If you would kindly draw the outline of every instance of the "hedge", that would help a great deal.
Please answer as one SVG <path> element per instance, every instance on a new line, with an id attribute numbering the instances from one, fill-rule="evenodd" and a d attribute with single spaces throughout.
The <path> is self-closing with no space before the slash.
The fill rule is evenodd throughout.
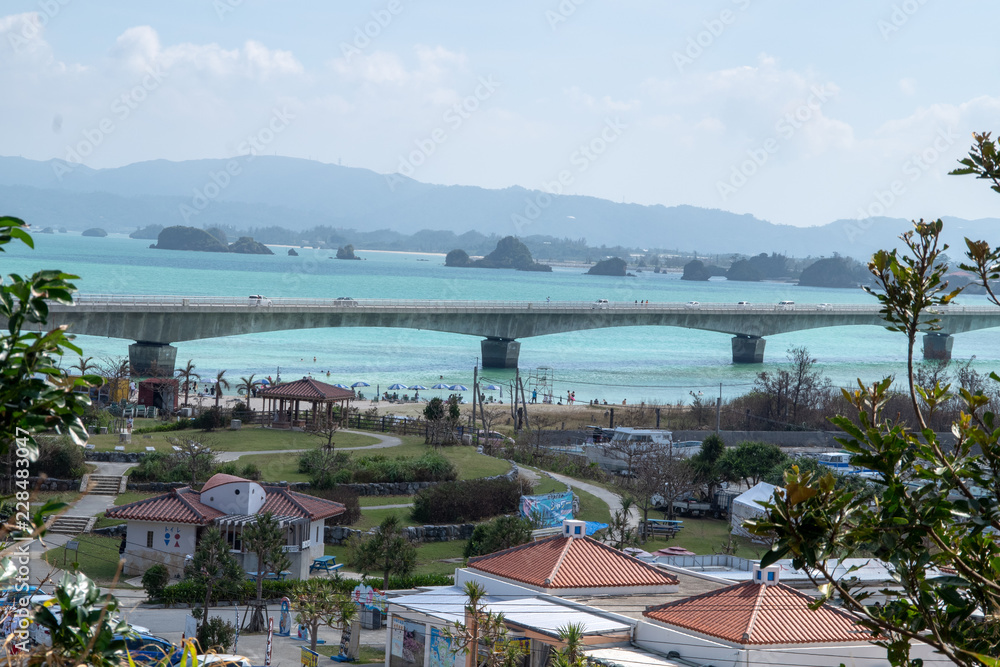
<path id="1" fill-rule="evenodd" d="M 458 523 L 475 521 L 485 518 L 517 512 L 522 489 L 519 480 L 497 479 L 482 479 L 448 482 L 421 490 L 414 496 L 413 520 L 426 524 Z"/>

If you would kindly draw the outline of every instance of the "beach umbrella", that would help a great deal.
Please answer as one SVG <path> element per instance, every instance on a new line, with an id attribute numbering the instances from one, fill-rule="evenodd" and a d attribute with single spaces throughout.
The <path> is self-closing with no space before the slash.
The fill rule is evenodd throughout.
<path id="1" fill-rule="evenodd" d="M 331 385 L 337 388 L 345 389 L 352 388 L 344 384 L 338 383 L 333 385 Z"/>
<path id="2" fill-rule="evenodd" d="M 432 389 L 450 389 L 452 388 L 448 385 L 441 383 L 439 383 L 432 386 Z"/>
<path id="3" fill-rule="evenodd" d="M 468 391 L 468 388 L 465 386 L 460 384 L 456 384 L 449 387 L 448 386 L 449 390 L 462 392 L 463 391 Z"/>
<path id="4" fill-rule="evenodd" d="M 421 390 L 427 390 L 427 387 L 426 387 L 422 385 L 415 385 L 408 387 L 409 388 L 407 389 L 420 391 Z"/>
<path id="5" fill-rule="evenodd" d="M 260 380 L 260 383 L 263 385 L 269 385 L 270 383 L 270 382 L 267 378 Z"/>
<path id="6" fill-rule="evenodd" d="M 501 389 L 500 387 L 494 384 L 489 384 L 483 387 L 484 390 L 492 391 Z"/>
<path id="7" fill-rule="evenodd" d="M 369 387 L 370 385 L 371 384 L 361 381 L 352 384 L 351 387 L 354 388 L 365 387 Z"/>
<path id="8" fill-rule="evenodd" d="M 403 390 L 407 389 L 407 386 L 403 384 L 399 383 L 394 383 L 388 387 L 388 390 Z"/>

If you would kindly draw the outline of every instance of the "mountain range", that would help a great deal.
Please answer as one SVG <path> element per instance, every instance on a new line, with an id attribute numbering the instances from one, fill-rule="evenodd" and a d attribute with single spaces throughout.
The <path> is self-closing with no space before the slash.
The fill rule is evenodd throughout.
<path id="1" fill-rule="evenodd" d="M 459 234 L 472 230 L 487 234 L 585 239 L 591 245 L 612 245 L 718 253 L 754 254 L 776 252 L 799 257 L 839 254 L 866 259 L 875 249 L 897 246 L 897 235 L 909 228 L 909 220 L 888 217 L 835 221 L 816 227 L 779 226 L 750 215 L 696 207 L 628 204 L 580 195 L 553 195 L 516 186 L 498 190 L 471 186 L 446 186 L 423 183 L 403 176 L 280 156 L 245 156 L 237 158 L 180 161 L 155 160 L 100 170 L 59 160 L 35 161 L 18 157 L 0 157 L 0 196 L 4 214 L 20 216 L 36 227 L 99 228 L 124 234 L 147 225 L 231 226 L 241 230 L 275 225 L 299 231 L 320 225 L 368 232 L 384 229 L 410 234 L 423 230 L 446 230 Z M 953 246 L 962 247 L 963 235 L 997 243 L 998 218 L 971 220 L 946 218 L 945 237 Z"/>

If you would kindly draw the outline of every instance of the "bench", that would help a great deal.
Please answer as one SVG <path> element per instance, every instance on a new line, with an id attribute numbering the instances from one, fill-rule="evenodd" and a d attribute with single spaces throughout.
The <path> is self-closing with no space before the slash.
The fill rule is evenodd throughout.
<path id="1" fill-rule="evenodd" d="M 117 452 L 123 452 L 125 451 L 125 447 L 121 445 L 117 445 L 119 446 L 115 446 L 114 449 Z"/>
<path id="2" fill-rule="evenodd" d="M 683 528 L 683 521 L 673 520 L 664 520 L 650 519 L 645 522 L 640 522 L 640 531 L 645 524 L 645 533 L 654 536 L 660 535 L 671 538 L 677 535 Z"/>
<path id="3" fill-rule="evenodd" d="M 310 565 L 309 572 L 311 575 L 314 571 L 335 572 L 343 567 L 343 564 L 336 564 L 336 556 L 322 556 L 314 559 L 313 563 Z"/>

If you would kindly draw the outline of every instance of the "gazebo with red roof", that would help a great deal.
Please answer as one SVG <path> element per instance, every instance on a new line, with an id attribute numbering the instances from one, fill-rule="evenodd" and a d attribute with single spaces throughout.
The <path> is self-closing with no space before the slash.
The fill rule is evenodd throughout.
<path id="1" fill-rule="evenodd" d="M 355 392 L 337 387 L 309 378 L 303 379 L 271 386 L 258 392 L 258 396 L 265 398 L 265 410 L 273 413 L 272 427 L 306 427 L 306 420 L 300 418 L 300 404 L 305 401 L 313 406 L 309 412 L 313 426 L 319 423 L 322 415 L 328 423 L 332 423 L 332 410 L 335 403 L 341 404 L 339 412 L 342 420 L 347 413 L 350 401 L 355 399 Z"/>

